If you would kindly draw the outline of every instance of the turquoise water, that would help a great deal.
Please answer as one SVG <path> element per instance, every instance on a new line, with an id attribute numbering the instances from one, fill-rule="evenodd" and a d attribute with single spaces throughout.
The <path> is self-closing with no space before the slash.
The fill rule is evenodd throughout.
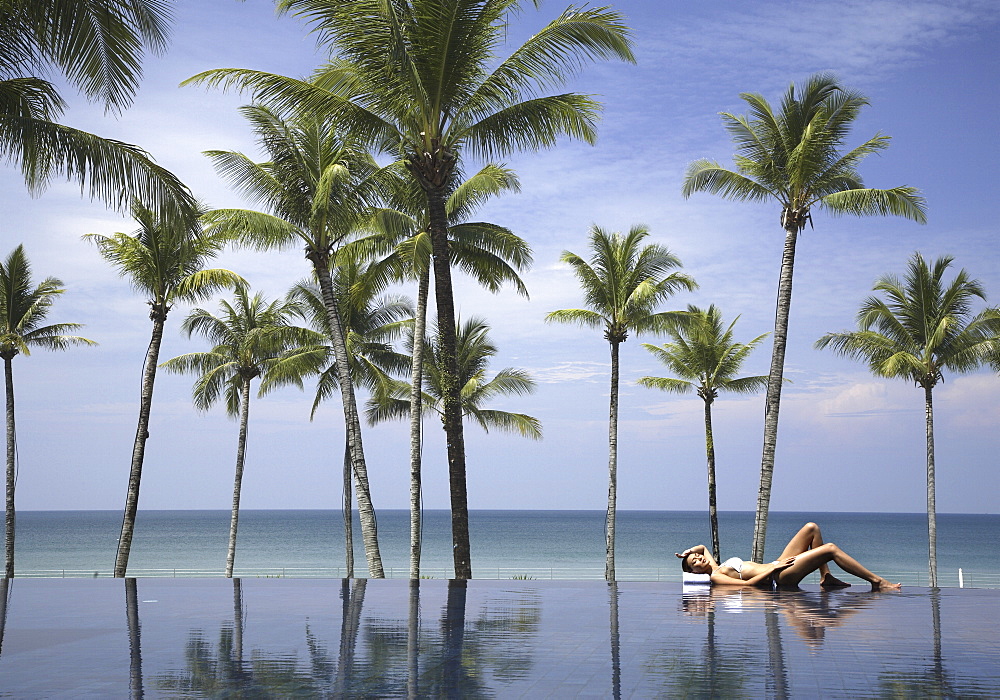
<path id="1" fill-rule="evenodd" d="M 470 515 L 475 578 L 602 578 L 604 567 L 604 511 L 473 511 Z M 241 513 L 235 575 L 343 576 L 343 535 L 340 512 L 325 510 L 250 510 Z M 810 519 L 820 523 L 827 541 L 834 541 L 874 571 L 909 583 L 926 585 L 927 565 L 926 516 L 919 514 L 834 513 L 771 513 L 768 532 L 767 557 L 774 557 L 800 525 Z M 115 511 L 27 511 L 18 514 L 16 571 L 24 575 L 109 575 L 112 570 L 122 515 Z M 219 575 L 224 570 L 229 520 L 228 511 L 141 511 L 138 517 L 128 570 L 132 575 Z M 616 561 L 619 580 L 678 580 L 679 570 L 673 553 L 696 543 L 710 543 L 708 516 L 701 512 L 620 511 L 618 515 Z M 1000 587 L 1000 577 L 993 568 L 1000 552 L 1000 515 L 938 514 L 938 561 L 941 585 L 958 586 L 958 569 L 962 567 L 966 585 Z M 389 577 L 408 576 L 409 516 L 403 509 L 378 512 L 379 541 L 384 566 Z M 452 575 L 450 523 L 448 511 L 427 511 L 424 516 L 423 573 L 440 579 Z M 722 556 L 749 556 L 754 516 L 752 512 L 720 512 Z M 356 576 L 367 572 L 359 526 L 355 525 Z"/>

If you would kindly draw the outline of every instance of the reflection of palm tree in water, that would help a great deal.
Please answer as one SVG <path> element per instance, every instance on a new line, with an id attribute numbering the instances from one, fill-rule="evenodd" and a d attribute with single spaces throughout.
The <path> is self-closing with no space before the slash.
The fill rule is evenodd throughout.
<path id="1" fill-rule="evenodd" d="M 130 696 L 135 700 L 140 700 L 144 697 L 142 671 L 140 625 L 138 606 L 137 583 L 135 578 L 126 578 L 125 583 L 127 622 L 128 626 L 130 659 Z"/>
<path id="2" fill-rule="evenodd" d="M 296 657 L 280 653 L 269 655 L 255 651 L 249 663 L 244 660 L 244 634 L 246 617 L 241 579 L 233 578 L 233 621 L 220 627 L 217 645 L 209 644 L 202 630 L 191 630 L 185 650 L 185 669 L 160 675 L 157 680 L 158 689 L 199 696 L 280 697 L 291 695 L 305 696 L 330 695 L 331 680 L 343 670 L 348 673 L 353 661 L 353 642 L 344 640 L 344 635 L 356 637 L 364 586 L 357 586 L 345 596 L 345 610 L 350 611 L 342 623 L 342 657 L 339 669 L 325 654 L 325 650 L 306 627 L 306 636 L 310 652 L 311 672 L 301 671 Z M 133 669 L 138 658 L 138 616 L 136 608 L 135 626 L 130 615 L 130 640 L 134 629 L 136 643 L 133 654 Z"/>
<path id="3" fill-rule="evenodd" d="M 465 674 L 462 659 L 465 629 L 465 612 L 467 597 L 467 581 L 462 579 L 454 579 L 448 581 L 448 592 L 444 618 L 442 622 L 443 650 L 443 679 L 444 689 L 449 697 L 468 686 L 471 679 Z"/>
<path id="4" fill-rule="evenodd" d="M 938 587 L 929 590 L 931 609 L 933 640 L 933 658 L 926 668 L 913 671 L 887 671 L 880 675 L 879 697 L 892 698 L 911 698 L 916 697 L 939 698 L 987 698 L 996 697 L 996 687 L 994 683 L 979 676 L 962 676 L 957 678 L 945 667 L 942 644 L 941 625 L 941 591 Z"/>
<path id="5" fill-rule="evenodd" d="M 346 579 L 342 580 L 342 589 L 341 593 L 343 608 L 340 647 L 336 687 L 337 694 L 341 695 L 352 687 L 352 678 L 355 661 L 355 653 L 367 581 L 366 579 Z"/>
<path id="6" fill-rule="evenodd" d="M 618 596 L 617 581 L 608 582 L 610 598 L 610 631 L 612 674 L 612 693 L 615 700 L 619 700 L 621 696 L 620 638 L 619 625 Z"/>
<path id="7" fill-rule="evenodd" d="M 768 692 L 768 697 L 784 700 L 789 697 L 788 686 L 788 679 L 784 661 L 784 655 L 777 612 L 773 606 L 768 606 L 765 610 L 765 621 L 767 634 L 768 650 L 769 672 L 766 676 L 766 681 Z"/>
<path id="8" fill-rule="evenodd" d="M 243 607 L 241 579 L 237 578 L 233 578 L 234 598 L 234 642 L 233 653 L 234 659 L 238 666 L 242 668 L 243 660 L 243 625 L 245 618 L 245 612 Z"/>
<path id="9" fill-rule="evenodd" d="M 266 648 L 249 650 L 244 643 L 246 616 L 240 579 L 234 579 L 232 620 L 220 626 L 217 642 L 209 641 L 204 630 L 191 630 L 185 647 L 183 665 L 155 678 L 158 691 L 181 696 L 314 697 L 454 697 L 471 698 L 492 696 L 507 683 L 526 677 L 533 662 L 532 640 L 540 619 L 540 605 L 529 589 L 514 598 L 488 599 L 474 616 L 467 617 L 467 583 L 450 581 L 438 624 L 420 629 L 420 580 L 409 581 L 410 616 L 406 621 L 383 618 L 377 608 L 363 617 L 367 580 L 343 580 L 341 584 L 342 609 L 339 644 L 328 645 L 309 623 L 306 627 L 307 665 L 294 655 Z"/>
<path id="10" fill-rule="evenodd" d="M 656 695 L 666 697 L 713 698 L 718 697 L 752 697 L 745 687 L 747 669 L 762 665 L 765 661 L 756 657 L 753 648 L 741 640 L 737 643 L 724 643 L 716 637 L 716 614 L 714 589 L 705 586 L 703 591 L 696 595 L 682 595 L 680 610 L 686 615 L 706 619 L 706 638 L 700 655 L 692 650 L 691 640 L 683 638 L 674 646 L 654 652 L 645 664 L 646 673 L 651 677 L 662 676 L 664 688 Z"/>
<path id="11" fill-rule="evenodd" d="M 2 654 L 2 650 L 5 630 L 7 613 L 9 598 L 12 592 L 11 580 L 3 576 L 0 580 L 0 654 Z"/>
<path id="12" fill-rule="evenodd" d="M 419 628 L 420 616 L 419 597 L 420 579 L 414 578 L 409 580 L 409 604 L 407 630 L 407 697 L 411 700 L 419 695 Z"/>

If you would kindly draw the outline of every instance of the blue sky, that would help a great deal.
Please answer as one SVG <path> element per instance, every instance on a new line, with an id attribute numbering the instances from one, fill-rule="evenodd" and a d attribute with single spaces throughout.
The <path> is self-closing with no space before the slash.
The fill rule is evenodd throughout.
<path id="1" fill-rule="evenodd" d="M 600 96 L 606 105 L 597 147 L 567 142 L 549 151 L 510 158 L 524 191 L 486 206 L 479 217 L 508 226 L 531 243 L 536 263 L 525 279 L 532 297 L 526 301 L 507 289 L 494 297 L 459 278 L 459 312 L 487 317 L 501 351 L 493 366 L 526 368 L 538 382 L 536 394 L 496 404 L 540 418 L 546 435 L 541 443 L 467 428 L 470 508 L 602 508 L 606 505 L 609 351 L 599 332 L 543 323 L 548 311 L 582 305 L 574 277 L 557 259 L 564 249 L 584 255 L 591 224 L 619 231 L 641 222 L 680 258 L 701 289 L 676 295 L 666 308 L 718 304 L 742 341 L 771 330 L 782 236 L 775 205 L 729 203 L 711 195 L 679 196 L 687 163 L 703 156 L 730 163 L 732 148 L 717 113 L 743 111 L 739 93 L 753 90 L 776 102 L 788 84 L 828 70 L 871 99 L 848 143 L 852 146 L 880 131 L 893 136 L 891 148 L 861 166 L 866 185 L 917 185 L 928 199 L 929 224 L 882 218 L 833 218 L 819 211 L 799 243 L 788 350 L 772 505 L 775 510 L 921 512 L 925 507 L 923 393 L 909 384 L 872 378 L 862 366 L 811 347 L 823 333 L 851 328 L 855 310 L 879 274 L 902 271 L 910 254 L 951 255 L 1000 300 L 995 214 L 1000 6 L 991 0 L 959 2 L 662 2 L 616 1 L 634 29 L 638 65 L 589 65 L 571 88 Z M 78 321 L 100 346 L 14 359 L 20 464 L 17 499 L 21 509 L 120 509 L 124 502 L 136 418 L 141 365 L 151 331 L 146 306 L 80 236 L 134 230 L 133 223 L 80 196 L 78 186 L 55 182 L 41 197 L 30 199 L 13 168 L 0 169 L 2 254 L 23 241 L 37 277 L 58 276 L 68 289 L 49 315 L 53 322 Z M 237 110 L 242 98 L 177 84 L 209 67 L 247 67 L 304 76 L 320 59 L 303 25 L 292 17 L 275 18 L 271 3 L 179 0 L 173 42 L 165 56 L 150 58 L 135 105 L 116 120 L 70 93 L 65 123 L 143 146 L 212 206 L 242 206 L 200 153 L 208 149 L 255 150 Z M 671 396 L 636 386 L 635 379 L 661 370 L 635 337 L 623 346 L 619 473 L 619 508 L 703 510 L 706 502 L 702 402 L 695 396 Z M 288 390 L 253 401 L 244 508 L 327 508 L 338 504 L 343 433 L 339 404 L 330 403 L 309 423 L 310 393 Z M 191 377 L 159 374 L 140 500 L 140 508 L 229 508 L 237 426 L 219 409 L 199 415 L 190 404 Z M 939 512 L 999 513 L 1000 378 L 983 372 L 947 380 L 935 390 Z M 720 508 L 751 511 L 757 492 L 763 416 L 763 397 L 719 397 L 715 409 Z M 375 508 L 406 508 L 408 503 L 408 442 L 402 424 L 373 427 L 364 434 Z M 273 299 L 309 272 L 300 253 L 225 252 L 215 265 L 236 270 Z M 425 507 L 448 507 L 446 467 L 439 425 L 426 420 Z M 161 359 L 206 347 L 177 330 L 188 309 L 177 307 L 169 317 Z M 565 6 L 548 0 L 540 12 L 528 8 L 514 20 L 509 40 L 522 40 Z M 771 349 L 767 341 L 745 366 L 748 374 L 766 374 Z"/>

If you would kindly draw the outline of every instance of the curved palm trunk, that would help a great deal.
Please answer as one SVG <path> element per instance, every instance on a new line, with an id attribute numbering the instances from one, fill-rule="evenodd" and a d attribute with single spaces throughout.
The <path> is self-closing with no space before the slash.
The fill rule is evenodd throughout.
<path id="1" fill-rule="evenodd" d="M 410 579 L 420 579 L 421 540 L 421 452 L 423 353 L 429 286 L 429 268 L 420 272 L 416 313 L 414 318 L 411 372 L 410 418 Z"/>
<path id="2" fill-rule="evenodd" d="M 344 464 L 343 473 L 343 508 L 342 506 L 345 540 L 345 577 L 351 579 L 355 577 L 354 542 L 353 531 L 353 502 L 351 488 L 351 458 L 349 441 L 345 440 Z"/>
<path id="3" fill-rule="evenodd" d="M 792 289 L 794 261 L 798 230 L 797 224 L 793 223 L 787 226 L 778 287 L 772 357 L 765 402 L 764 444 L 752 552 L 753 561 L 763 563 L 769 504 L 774 465 L 778 423 L 778 418 Z"/>
<path id="4" fill-rule="evenodd" d="M 460 392 L 461 386 L 458 377 L 456 325 L 447 232 L 447 216 L 443 189 L 427 190 L 429 221 L 432 244 L 438 331 L 441 353 L 444 359 L 444 371 L 441 379 L 445 430 L 448 454 L 452 525 L 454 573 L 455 579 L 470 579 L 472 575 L 469 527 L 463 417 Z"/>
<path id="5" fill-rule="evenodd" d="M 12 358 L 5 355 L 4 360 L 6 399 L 6 438 L 7 442 L 6 463 L 5 538 L 6 561 L 4 578 L 11 579 L 14 575 L 15 531 L 15 504 L 14 500 L 16 479 L 16 441 L 14 395 L 12 368 Z"/>
<path id="6" fill-rule="evenodd" d="M 714 441 L 712 425 L 711 400 L 705 399 L 704 403 L 707 467 L 709 509 L 713 547 L 713 555 L 716 561 L 722 561 L 720 552 L 717 504 L 717 493 L 715 459 Z"/>
<path id="7" fill-rule="evenodd" d="M 156 371 L 166 317 L 166 313 L 161 313 L 154 310 L 151 314 L 153 325 L 151 340 L 147 352 L 143 373 L 140 400 L 140 410 L 133 452 L 126 502 L 114 571 L 114 577 L 125 577 L 131 546 L 138 503 L 141 476 L 146 441 L 149 436 L 148 430 Z"/>
<path id="8" fill-rule="evenodd" d="M 936 526 L 936 497 L 934 443 L 933 416 L 932 387 L 924 387 L 925 395 L 926 456 L 927 486 L 927 512 L 929 569 L 930 587 L 937 588 Z"/>
<path id="9" fill-rule="evenodd" d="M 360 422 L 353 382 L 351 378 L 343 325 L 341 321 L 327 260 L 312 259 L 327 311 L 331 334 L 331 342 L 334 352 L 345 417 L 347 439 L 350 452 L 363 539 L 370 577 L 385 578 L 378 545 L 376 520 L 371 498 L 363 447 Z"/>
<path id="10" fill-rule="evenodd" d="M 231 520 L 225 576 L 232 579 L 235 558 L 241 490 L 245 459 L 248 423 L 250 394 L 250 379 L 243 379 L 241 390 L 241 402 L 240 423 L 232 505 Z"/>
<path id="11" fill-rule="evenodd" d="M 606 519 L 606 568 L 605 577 L 608 582 L 615 581 L 615 536 L 616 514 L 618 420 L 619 368 L 619 343 L 611 341 L 611 375 L 609 421 L 609 480 L 608 503 Z"/>

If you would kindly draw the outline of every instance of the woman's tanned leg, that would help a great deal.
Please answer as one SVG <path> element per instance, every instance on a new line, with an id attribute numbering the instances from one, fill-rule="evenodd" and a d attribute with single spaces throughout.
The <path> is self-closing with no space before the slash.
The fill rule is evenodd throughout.
<path id="1" fill-rule="evenodd" d="M 822 546 L 824 543 L 819 525 L 814 522 L 809 522 L 804 525 L 790 540 L 781 554 L 779 560 L 799 555 Z M 824 562 L 819 568 L 821 579 L 820 584 L 824 587 L 845 587 L 851 585 L 831 575 L 828 565 Z"/>
<path id="2" fill-rule="evenodd" d="M 796 556 L 793 564 L 787 568 L 780 571 L 777 578 L 779 585 L 788 586 L 798 585 L 804 577 L 813 571 L 820 569 L 829 561 L 833 561 L 845 571 L 869 582 L 874 590 L 878 590 L 882 588 L 899 588 L 900 584 L 893 584 L 870 571 L 849 555 L 832 543 L 827 543 Z"/>

